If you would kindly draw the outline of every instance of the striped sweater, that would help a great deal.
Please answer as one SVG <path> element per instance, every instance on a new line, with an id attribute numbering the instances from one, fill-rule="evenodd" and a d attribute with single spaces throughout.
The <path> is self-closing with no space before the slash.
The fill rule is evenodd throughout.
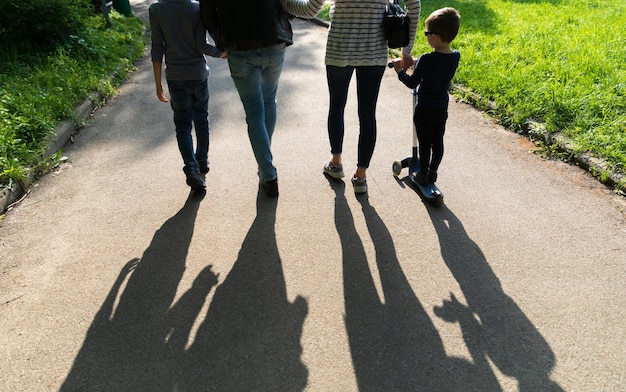
<path id="1" fill-rule="evenodd" d="M 382 23 L 383 15 L 388 0 L 334 0 L 331 6 L 331 24 L 328 36 L 326 49 L 325 64 L 339 67 L 352 66 L 385 66 L 388 61 L 388 48 Z M 410 57 L 418 25 L 421 7 L 420 0 L 405 0 L 407 11 L 410 21 L 410 43 L 402 49 L 403 56 Z"/>
<path id="2" fill-rule="evenodd" d="M 324 4 L 325 0 L 281 0 L 281 4 L 284 10 L 289 13 L 295 16 L 308 19 L 315 17 L 319 12 Z"/>

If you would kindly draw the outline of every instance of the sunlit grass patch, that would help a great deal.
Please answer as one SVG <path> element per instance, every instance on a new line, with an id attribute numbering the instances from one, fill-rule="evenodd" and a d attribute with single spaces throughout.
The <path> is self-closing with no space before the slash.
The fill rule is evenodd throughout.
<path id="1" fill-rule="evenodd" d="M 482 98 L 472 103 L 488 110 L 506 126 L 517 131 L 523 131 L 528 120 L 542 121 L 549 132 L 562 132 L 573 140 L 578 149 L 607 159 L 611 165 L 622 170 L 626 169 L 626 66 L 626 4 L 621 2 L 582 0 L 556 1 L 510 1 L 496 0 L 474 1 L 451 1 L 433 0 L 422 4 L 422 20 L 419 31 L 423 30 L 423 19 L 435 9 L 446 6 L 456 7 L 461 15 L 461 29 L 452 46 L 462 51 L 461 63 L 454 81 Z M 417 55 L 431 50 L 419 34 L 413 54 Z"/>
<path id="2" fill-rule="evenodd" d="M 60 120 L 71 118 L 74 108 L 91 93 L 98 92 L 106 97 L 113 92 L 111 77 L 115 73 L 123 75 L 132 65 L 132 61 L 142 55 L 145 45 L 142 22 L 135 18 L 126 18 L 112 11 L 112 26 L 105 29 L 103 17 L 95 16 L 86 21 L 86 27 L 80 36 L 72 36 L 71 40 L 50 53 L 20 53 L 18 49 L 4 48 L 0 55 L 2 66 L 0 70 L 0 184 L 6 184 L 13 180 L 24 181 L 40 167 L 47 166 L 44 155 L 55 126 Z"/>

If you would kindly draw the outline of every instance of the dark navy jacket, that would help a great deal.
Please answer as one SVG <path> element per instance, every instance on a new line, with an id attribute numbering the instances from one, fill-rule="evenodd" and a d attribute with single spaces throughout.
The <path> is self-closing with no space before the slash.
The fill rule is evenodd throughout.
<path id="1" fill-rule="evenodd" d="M 410 88 L 414 88 L 418 87 L 417 102 L 417 106 L 421 109 L 442 109 L 447 110 L 449 98 L 448 92 L 451 80 L 455 73 L 459 63 L 460 57 L 460 53 L 456 50 L 450 54 L 446 54 L 437 52 L 433 52 L 422 55 L 416 62 L 412 75 L 408 75 L 403 71 L 398 74 L 398 79 Z"/>
<path id="2" fill-rule="evenodd" d="M 283 10 L 280 0 L 200 0 L 200 10 L 203 23 L 219 48 L 226 50 L 243 50 L 254 49 L 284 43 L 290 46 L 293 42 L 293 36 L 289 15 Z"/>

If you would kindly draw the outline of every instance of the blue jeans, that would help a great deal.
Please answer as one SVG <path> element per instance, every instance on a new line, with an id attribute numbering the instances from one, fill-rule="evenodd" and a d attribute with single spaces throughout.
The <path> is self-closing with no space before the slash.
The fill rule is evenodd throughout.
<path id="1" fill-rule="evenodd" d="M 171 106 L 174 112 L 174 122 L 176 129 L 176 134 L 179 150 L 186 167 L 198 169 L 198 161 L 208 160 L 209 136 L 209 128 L 208 109 L 209 93 L 207 79 L 204 80 L 168 80 L 167 82 L 170 95 L 170 100 Z M 194 152 L 193 138 L 191 133 L 192 127 L 192 122 L 195 129 L 197 147 Z"/>
<path id="2" fill-rule="evenodd" d="M 271 181 L 277 177 L 277 172 L 273 162 L 271 150 L 271 142 L 276 123 L 276 95 L 285 55 L 285 44 L 281 44 L 264 48 L 241 51 L 228 51 L 228 59 L 231 75 L 245 110 L 249 137 L 262 179 L 266 181 Z"/>
<path id="3" fill-rule="evenodd" d="M 341 154 L 344 136 L 344 115 L 349 85 L 353 74 L 356 68 L 358 114 L 360 127 L 359 132 L 357 167 L 368 168 L 375 148 L 377 134 L 376 115 L 376 106 L 382 78 L 385 70 L 385 66 L 363 66 L 355 67 L 351 66 L 341 67 L 327 65 L 326 68 L 328 85 L 330 97 L 330 105 L 328 117 L 328 131 L 332 154 Z"/>

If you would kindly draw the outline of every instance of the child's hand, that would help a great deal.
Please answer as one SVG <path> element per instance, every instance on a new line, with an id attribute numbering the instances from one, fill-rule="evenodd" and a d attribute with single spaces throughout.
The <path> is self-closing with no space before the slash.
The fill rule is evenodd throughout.
<path id="1" fill-rule="evenodd" d="M 394 60 L 393 63 L 394 70 L 398 73 L 400 73 L 403 69 L 403 63 L 401 59 L 396 59 L 398 60 Z"/>
<path id="2" fill-rule="evenodd" d="M 168 102 L 168 100 L 165 96 L 162 85 L 161 84 L 157 84 L 156 92 L 158 97 L 159 101 L 164 102 Z"/>

